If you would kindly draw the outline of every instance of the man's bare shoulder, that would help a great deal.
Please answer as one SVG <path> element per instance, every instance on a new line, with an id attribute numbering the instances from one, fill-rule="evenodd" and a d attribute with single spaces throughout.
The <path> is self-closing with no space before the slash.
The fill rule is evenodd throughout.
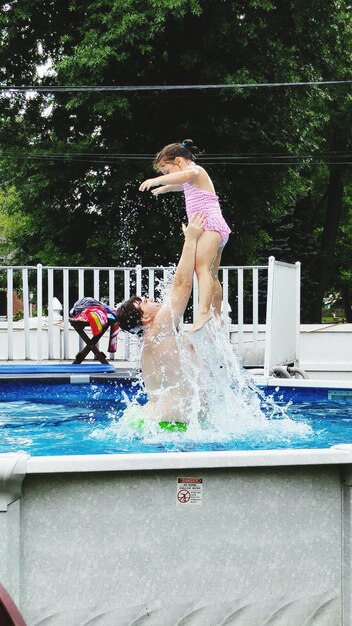
<path id="1" fill-rule="evenodd" d="M 169 302 L 161 304 L 162 305 L 156 314 L 153 320 L 149 325 L 148 330 L 148 335 L 156 335 L 163 331 L 164 332 L 172 329 L 173 325 L 173 318 L 171 304 Z"/>
<path id="2" fill-rule="evenodd" d="M 166 302 L 161 305 L 161 306 L 156 315 L 153 321 L 154 324 L 158 325 L 166 323 L 172 320 L 172 311 L 171 307 L 170 302 Z"/>

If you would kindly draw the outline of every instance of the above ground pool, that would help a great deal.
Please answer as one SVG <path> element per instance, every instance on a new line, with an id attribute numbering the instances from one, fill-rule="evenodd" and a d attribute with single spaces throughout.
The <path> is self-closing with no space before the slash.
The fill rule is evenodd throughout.
<path id="1" fill-rule="evenodd" d="M 1 430 L 0 453 L 22 450 L 34 456 L 109 454 L 152 452 L 246 450 L 301 448 L 328 448 L 336 444 L 352 442 L 352 389 L 319 388 L 294 386 L 258 387 L 258 393 L 262 409 L 266 417 L 264 422 L 238 426 L 238 418 L 234 414 L 226 430 L 219 430 L 204 423 L 198 430 L 172 431 L 157 427 L 154 432 L 147 432 L 138 421 L 130 424 L 130 428 L 121 428 L 121 416 L 137 395 L 139 404 L 146 403 L 146 396 L 140 390 L 135 380 L 116 380 L 81 384 L 29 380 L 12 382 L 2 381 L 0 385 L 0 424 Z"/>

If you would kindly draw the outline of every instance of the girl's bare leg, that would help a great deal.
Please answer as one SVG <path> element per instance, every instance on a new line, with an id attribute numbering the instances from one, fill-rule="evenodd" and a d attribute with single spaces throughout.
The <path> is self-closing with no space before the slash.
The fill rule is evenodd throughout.
<path id="1" fill-rule="evenodd" d="M 198 312 L 195 320 L 193 326 L 194 331 L 198 330 L 203 327 L 206 322 L 211 318 L 211 313 L 210 309 L 213 298 L 214 281 L 211 269 L 217 256 L 218 249 L 221 242 L 221 237 L 219 233 L 215 231 L 205 231 L 200 237 L 197 244 L 195 270 L 197 275 L 199 292 Z"/>
<path id="2" fill-rule="evenodd" d="M 213 279 L 213 296 L 212 303 L 214 307 L 216 315 L 221 317 L 222 292 L 222 288 L 220 282 L 218 278 L 218 272 L 221 260 L 221 257 L 223 248 L 219 248 L 211 268 L 211 272 Z"/>

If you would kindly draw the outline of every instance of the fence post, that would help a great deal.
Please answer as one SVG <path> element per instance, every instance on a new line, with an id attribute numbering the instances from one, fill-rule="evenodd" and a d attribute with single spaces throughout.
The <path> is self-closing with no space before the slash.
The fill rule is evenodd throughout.
<path id="1" fill-rule="evenodd" d="M 54 293 L 53 270 L 52 268 L 48 268 L 48 359 L 50 360 L 54 358 L 54 349 L 53 345 L 54 339 L 54 330 L 53 326 L 54 316 L 53 307 Z"/>
<path id="2" fill-rule="evenodd" d="M 7 268 L 7 312 L 8 336 L 8 360 L 13 360 L 14 356 L 13 351 L 13 268 Z"/>
<path id="3" fill-rule="evenodd" d="M 99 269 L 94 269 L 93 272 L 93 297 L 97 300 L 99 301 L 100 297 L 99 278 Z"/>
<path id="4" fill-rule="evenodd" d="M 115 304 L 115 273 L 113 269 L 109 269 L 109 306 L 110 308 L 114 308 Z"/>
<path id="5" fill-rule="evenodd" d="M 300 261 L 295 263 L 296 273 L 296 357 L 297 363 L 299 366 L 300 358 L 300 317 L 301 295 L 301 265 Z"/>
<path id="6" fill-rule="evenodd" d="M 63 272 L 63 316 L 64 322 L 63 345 L 63 359 L 69 359 L 69 269 L 64 267 Z"/>
<path id="7" fill-rule="evenodd" d="M 142 292 L 142 266 L 140 265 L 136 265 L 136 294 L 137 296 L 141 296 Z"/>
<path id="8" fill-rule="evenodd" d="M 82 299 L 84 296 L 84 280 L 85 272 L 84 268 L 79 268 L 78 271 L 78 299 Z M 84 343 L 81 337 L 79 336 L 78 341 L 79 347 L 79 351 L 83 350 L 84 344 Z"/>
<path id="9" fill-rule="evenodd" d="M 23 298 L 23 305 L 24 323 L 25 343 L 25 359 L 30 359 L 30 340 L 29 317 L 29 297 L 28 274 L 28 268 L 24 268 L 22 274 Z"/>
<path id="10" fill-rule="evenodd" d="M 130 297 L 130 269 L 126 268 L 125 270 L 124 268 L 124 300 L 128 300 Z M 124 333 L 124 357 L 125 361 L 130 359 L 130 337 L 129 333 Z"/>
<path id="11" fill-rule="evenodd" d="M 152 268 L 148 268 L 148 297 L 152 300 L 154 300 L 155 292 L 155 278 L 154 269 Z"/>
<path id="12" fill-rule="evenodd" d="M 37 360 L 42 362 L 42 339 L 43 335 L 42 330 L 43 319 L 42 314 L 43 299 L 42 288 L 43 287 L 42 282 L 42 266 L 39 262 L 37 265 Z"/>
<path id="13" fill-rule="evenodd" d="M 265 338 L 264 370 L 264 376 L 269 377 L 271 354 L 271 346 L 272 324 L 273 297 L 274 277 L 275 261 L 275 257 L 270 256 L 268 266 L 268 275 L 267 294 L 266 315 Z"/>
<path id="14" fill-rule="evenodd" d="M 244 271 L 243 268 L 239 268 L 238 271 L 238 347 L 241 349 L 243 346 L 244 330 L 243 323 L 244 319 L 243 315 L 244 295 L 243 291 L 244 287 L 244 283 L 243 279 L 244 275 Z"/>
<path id="15" fill-rule="evenodd" d="M 257 349 L 258 345 L 258 318 L 259 288 L 259 272 L 258 268 L 253 268 L 253 272 L 252 295 L 252 316 L 253 328 L 252 334 L 253 344 L 253 349 Z"/>

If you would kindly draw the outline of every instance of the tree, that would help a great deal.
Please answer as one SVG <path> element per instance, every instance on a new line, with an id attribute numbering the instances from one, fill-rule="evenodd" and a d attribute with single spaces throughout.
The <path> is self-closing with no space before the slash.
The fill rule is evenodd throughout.
<path id="1" fill-rule="evenodd" d="M 345 128 L 346 97 L 341 98 L 342 91 L 318 88 L 186 91 L 57 93 L 1 100 L 1 169 L 15 184 L 24 213 L 30 218 L 32 230 L 18 248 L 17 261 L 68 264 L 120 264 L 139 257 L 146 264 L 174 262 L 178 243 L 177 235 L 183 211 L 179 197 L 156 204 L 154 198 L 140 199 L 137 182 L 149 175 L 152 155 L 165 143 L 190 136 L 208 152 L 207 166 L 221 197 L 225 215 L 235 231 L 224 252 L 224 264 L 257 263 L 268 239 L 276 237 L 269 225 L 281 218 L 289 208 L 300 206 L 297 199 L 311 198 L 315 220 L 308 235 L 313 241 L 325 221 L 322 249 L 326 259 L 310 278 L 317 286 L 313 316 L 317 316 L 322 293 L 331 279 L 331 252 L 335 242 L 328 236 L 333 205 L 337 197 L 337 173 L 331 168 L 330 195 L 326 195 L 329 165 L 318 167 L 313 156 L 334 150 L 334 129 Z M 220 3 L 216 0 L 127 0 L 63 1 L 60 6 L 47 0 L 18 2 L 10 1 L 1 17 L 2 47 L 0 62 L 3 84 L 37 83 L 37 65 L 49 61 L 54 68 L 41 80 L 41 84 L 73 85 L 138 85 L 244 83 L 347 78 L 351 52 L 350 21 L 347 3 L 336 0 L 282 3 L 268 0 L 250 0 L 234 3 Z M 238 155 L 237 160 L 213 159 L 212 154 Z M 125 153 L 136 156 L 137 161 L 112 156 Z M 17 157 L 15 161 L 8 159 L 9 152 Z"/>

